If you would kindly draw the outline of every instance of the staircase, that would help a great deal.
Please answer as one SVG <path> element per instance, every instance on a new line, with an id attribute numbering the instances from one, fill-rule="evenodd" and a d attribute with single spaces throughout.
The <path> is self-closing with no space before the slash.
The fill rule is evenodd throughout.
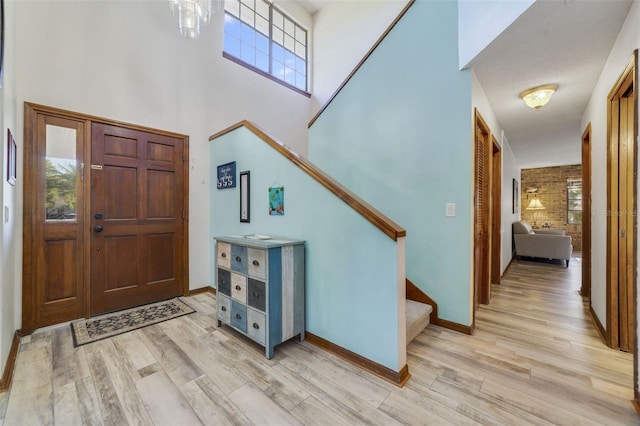
<path id="1" fill-rule="evenodd" d="M 422 303 L 406 299 L 406 328 L 407 326 L 406 337 L 407 345 L 421 333 L 430 323 L 430 317 L 433 310 L 432 306 L 424 303 Z"/>
<path id="2" fill-rule="evenodd" d="M 407 345 L 413 340 L 432 322 L 437 321 L 437 304 L 417 287 L 408 279 L 406 279 L 406 293 L 407 297 L 406 304 L 406 339 Z"/>

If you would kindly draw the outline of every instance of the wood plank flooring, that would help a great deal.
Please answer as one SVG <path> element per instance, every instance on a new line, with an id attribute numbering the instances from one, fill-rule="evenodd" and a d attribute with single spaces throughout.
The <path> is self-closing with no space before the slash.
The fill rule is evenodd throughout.
<path id="1" fill-rule="evenodd" d="M 199 312 L 74 349 L 69 326 L 37 332 L 22 339 L 11 390 L 0 395 L 0 425 L 237 425 L 447 425 L 496 424 L 621 425 L 640 424 L 639 418 L 629 402 L 632 397 L 632 355 L 608 349 L 601 342 L 579 295 L 580 259 L 575 257 L 569 267 L 515 260 L 500 286 L 493 286 L 492 304 L 478 308 L 476 334 L 470 337 L 431 325 L 408 346 L 408 360 L 412 379 L 401 389 L 366 373 L 309 344 L 294 340 L 277 347 L 273 360 L 266 359 L 262 348 L 225 327 L 217 328 L 214 296 L 204 293 L 184 299 Z"/>

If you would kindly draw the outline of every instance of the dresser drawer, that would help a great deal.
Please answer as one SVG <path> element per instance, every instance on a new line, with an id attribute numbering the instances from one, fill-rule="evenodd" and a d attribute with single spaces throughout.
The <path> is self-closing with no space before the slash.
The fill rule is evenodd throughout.
<path id="1" fill-rule="evenodd" d="M 234 300 L 231 300 L 231 326 L 245 333 L 247 332 L 247 323 L 246 319 L 247 309 L 246 305 L 244 305 Z"/>
<path id="2" fill-rule="evenodd" d="M 265 283 L 261 281 L 255 280 L 249 277 L 248 281 L 248 285 L 247 302 L 250 306 L 263 312 L 265 312 L 265 299 L 266 295 L 265 288 Z"/>
<path id="3" fill-rule="evenodd" d="M 254 340 L 260 344 L 264 346 L 266 341 L 266 328 L 265 326 L 266 322 L 264 313 L 248 308 L 246 313 L 247 317 L 247 334 Z"/>
<path id="4" fill-rule="evenodd" d="M 247 277 L 233 272 L 231 274 L 231 296 L 242 303 L 247 303 Z"/>
<path id="5" fill-rule="evenodd" d="M 223 243 L 219 242 L 217 249 L 217 262 L 219 266 L 229 269 L 231 268 L 231 244 L 227 243 Z"/>
<path id="6" fill-rule="evenodd" d="M 217 291 L 221 293 L 226 295 L 231 296 L 231 276 L 230 272 L 222 269 L 218 268 L 217 273 L 218 277 L 217 284 Z"/>
<path id="7" fill-rule="evenodd" d="M 247 247 L 235 245 L 231 245 L 231 269 L 238 272 L 245 274 L 247 273 Z"/>
<path id="8" fill-rule="evenodd" d="M 247 254 L 248 260 L 248 275 L 263 279 L 265 279 L 266 263 L 266 250 L 258 249 L 248 248 Z"/>
<path id="9" fill-rule="evenodd" d="M 218 310 L 217 312 L 218 320 L 224 322 L 228 324 L 230 323 L 231 313 L 231 300 L 227 297 L 218 293 L 216 296 L 218 299 L 217 306 L 218 304 Z"/>

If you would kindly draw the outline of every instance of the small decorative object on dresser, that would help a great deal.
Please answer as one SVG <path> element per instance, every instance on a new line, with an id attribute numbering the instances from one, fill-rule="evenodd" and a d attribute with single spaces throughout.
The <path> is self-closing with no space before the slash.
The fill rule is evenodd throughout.
<path id="1" fill-rule="evenodd" d="M 260 235 L 247 235 L 249 236 L 216 237 L 216 259 L 217 307 L 218 325 L 226 324 L 265 347 L 265 354 L 268 359 L 272 358 L 275 346 L 297 335 L 304 341 L 305 296 L 304 283 L 305 278 L 304 241 L 283 239 Z"/>

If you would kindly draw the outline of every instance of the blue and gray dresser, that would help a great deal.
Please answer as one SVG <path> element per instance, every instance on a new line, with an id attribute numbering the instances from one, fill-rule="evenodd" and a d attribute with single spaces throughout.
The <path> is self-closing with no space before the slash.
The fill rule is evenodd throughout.
<path id="1" fill-rule="evenodd" d="M 305 297 L 305 272 L 304 241 L 251 236 L 239 237 L 216 237 L 216 259 L 217 305 L 218 325 L 226 324 L 265 347 L 265 354 L 268 359 L 272 359 L 274 346 L 298 335 L 304 341 Z"/>

